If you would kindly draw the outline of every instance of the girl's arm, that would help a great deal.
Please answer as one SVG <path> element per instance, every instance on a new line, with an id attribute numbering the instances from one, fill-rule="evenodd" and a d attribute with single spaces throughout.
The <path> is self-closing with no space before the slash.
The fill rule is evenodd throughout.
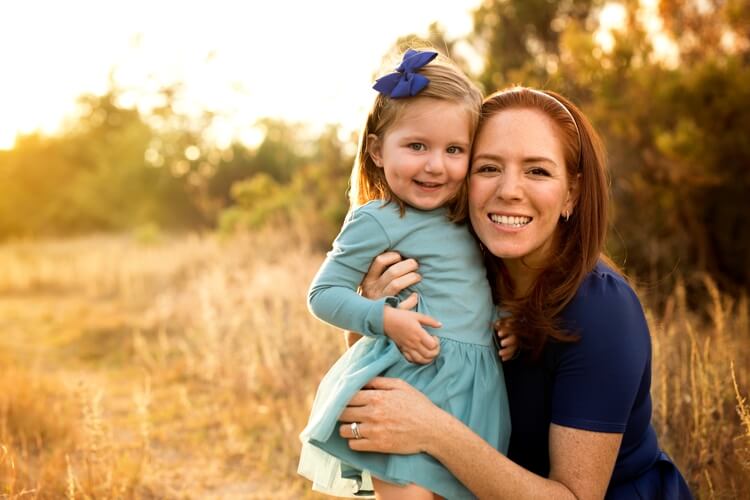
<path id="1" fill-rule="evenodd" d="M 549 440 L 551 469 L 549 478 L 541 477 L 516 464 L 493 448 L 457 419 L 434 405 L 420 392 L 398 379 L 376 378 L 354 397 L 342 415 L 340 433 L 354 450 L 404 454 L 422 452 L 428 453 L 441 462 L 479 498 L 528 498 L 577 499 L 602 498 L 608 486 L 621 440 L 622 434 L 592 432 L 551 424 Z M 353 439 L 349 422 L 359 422 L 359 429 L 362 439 Z"/>
<path id="2" fill-rule="evenodd" d="M 413 310 L 417 305 L 418 301 L 418 293 L 413 293 L 406 299 L 400 302 L 397 309 L 409 310 Z M 345 340 L 348 348 L 352 346 L 364 336 L 358 333 L 351 331 L 346 330 L 345 332 Z"/>
<path id="3" fill-rule="evenodd" d="M 418 265 L 414 259 L 403 259 L 397 251 L 388 251 L 377 256 L 372 262 L 365 276 L 360 285 L 359 290 L 363 296 L 372 298 L 398 294 L 402 290 L 417 283 L 421 280 L 421 276 L 416 272 Z M 418 295 L 415 293 L 399 304 L 398 309 L 410 310 L 417 306 Z M 364 335 L 353 331 L 344 331 L 347 347 L 350 347 Z"/>

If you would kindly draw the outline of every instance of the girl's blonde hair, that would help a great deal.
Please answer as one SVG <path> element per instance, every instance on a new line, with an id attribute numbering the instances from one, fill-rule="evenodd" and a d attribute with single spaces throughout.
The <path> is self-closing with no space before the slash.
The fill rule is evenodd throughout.
<path id="1" fill-rule="evenodd" d="M 367 147 L 369 134 L 374 134 L 382 141 L 387 130 L 398 120 L 405 110 L 415 99 L 428 98 L 443 100 L 464 104 L 470 116 L 470 136 L 472 140 L 479 121 L 482 99 L 481 90 L 447 57 L 439 54 L 435 59 L 417 71 L 429 79 L 429 83 L 417 96 L 394 99 L 386 95 L 378 93 L 362 130 L 359 145 L 350 180 L 349 200 L 352 208 L 359 206 L 376 199 L 397 202 L 403 216 L 405 204 L 395 195 L 387 184 L 383 169 L 376 166 Z M 458 222 L 466 219 L 467 191 L 467 183 L 465 179 L 456 196 L 447 203 L 451 220 Z"/>

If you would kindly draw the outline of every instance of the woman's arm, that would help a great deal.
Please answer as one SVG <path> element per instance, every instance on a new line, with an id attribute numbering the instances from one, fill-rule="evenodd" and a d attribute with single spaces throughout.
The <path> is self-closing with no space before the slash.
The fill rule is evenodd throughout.
<path id="1" fill-rule="evenodd" d="M 434 405 L 420 392 L 399 379 L 377 378 L 354 397 L 342 415 L 340 432 L 354 450 L 393 453 L 427 452 L 441 462 L 479 498 L 543 498 L 577 499 L 602 498 L 608 486 L 621 440 L 621 434 L 591 432 L 551 424 L 549 441 L 551 467 L 550 478 L 545 478 L 530 472 L 513 462 L 493 448 L 457 419 Z M 362 439 L 353 439 L 350 422 L 358 422 Z"/>

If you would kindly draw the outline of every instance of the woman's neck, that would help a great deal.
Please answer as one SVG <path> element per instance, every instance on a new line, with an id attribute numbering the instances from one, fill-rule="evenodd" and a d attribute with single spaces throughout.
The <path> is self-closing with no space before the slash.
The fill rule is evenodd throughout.
<path id="1" fill-rule="evenodd" d="M 513 285 L 514 298 L 518 299 L 528 295 L 541 271 L 529 267 L 520 259 L 505 259 L 503 261 Z"/>

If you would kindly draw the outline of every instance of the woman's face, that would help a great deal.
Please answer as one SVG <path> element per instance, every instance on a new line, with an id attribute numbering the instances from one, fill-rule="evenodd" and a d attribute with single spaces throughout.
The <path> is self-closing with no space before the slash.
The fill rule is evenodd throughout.
<path id="1" fill-rule="evenodd" d="M 527 266 L 536 267 L 543 265 L 552 250 L 557 224 L 566 223 L 560 219 L 567 212 L 573 210 L 577 186 L 570 183 L 566 171 L 562 146 L 556 126 L 546 115 L 536 109 L 509 109 L 497 113 L 482 124 L 474 144 L 469 181 L 469 208 L 471 223 L 478 236 L 489 251 L 509 264 L 521 258 Z"/>

